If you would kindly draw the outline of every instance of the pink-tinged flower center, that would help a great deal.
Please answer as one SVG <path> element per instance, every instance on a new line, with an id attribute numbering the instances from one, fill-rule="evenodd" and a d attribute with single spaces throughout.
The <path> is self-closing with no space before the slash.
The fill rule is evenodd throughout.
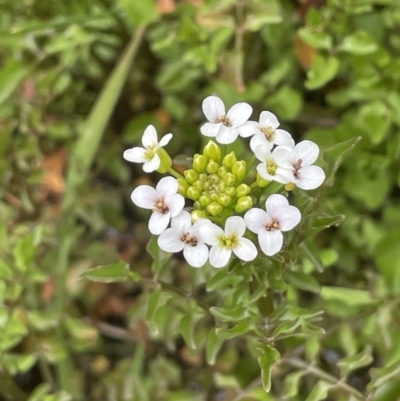
<path id="1" fill-rule="evenodd" d="M 221 123 L 227 127 L 232 127 L 232 125 L 228 118 L 226 117 L 228 116 L 223 115 L 222 116 L 221 115 L 217 121 L 217 123 Z"/>
<path id="2" fill-rule="evenodd" d="M 155 205 L 154 211 L 157 212 L 162 213 L 160 214 L 165 214 L 169 213 L 169 208 L 165 203 L 163 198 L 158 199 L 158 200 Z"/>
<path id="3" fill-rule="evenodd" d="M 187 245 L 193 246 L 197 246 L 198 242 L 197 238 L 192 236 L 188 233 L 182 235 L 181 240 L 183 242 Z"/>
<path id="4" fill-rule="evenodd" d="M 298 177 L 298 173 L 301 168 L 302 164 L 302 159 L 298 159 L 297 162 L 296 162 L 292 164 L 294 169 L 294 172 L 293 173 L 296 178 L 300 178 Z"/>
<path id="5" fill-rule="evenodd" d="M 264 127 L 262 128 L 261 129 L 261 133 L 262 131 L 268 141 L 271 142 L 275 133 L 274 129 L 271 127 Z"/>
<path id="6" fill-rule="evenodd" d="M 266 225 L 265 226 L 266 231 L 270 231 L 279 230 L 279 222 L 275 220 L 272 221 L 272 222 Z"/>

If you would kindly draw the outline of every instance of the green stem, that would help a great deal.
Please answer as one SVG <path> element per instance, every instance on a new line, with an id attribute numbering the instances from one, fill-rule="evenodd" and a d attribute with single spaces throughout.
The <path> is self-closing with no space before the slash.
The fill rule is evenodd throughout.
<path id="1" fill-rule="evenodd" d="M 184 178 L 184 177 L 171 167 L 170 167 L 167 172 L 171 174 L 173 176 L 178 179 L 179 178 L 185 179 Z"/>

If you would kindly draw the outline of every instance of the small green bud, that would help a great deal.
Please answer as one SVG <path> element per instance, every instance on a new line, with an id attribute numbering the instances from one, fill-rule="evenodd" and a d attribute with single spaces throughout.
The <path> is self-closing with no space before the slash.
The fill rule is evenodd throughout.
<path id="1" fill-rule="evenodd" d="M 223 212 L 223 208 L 220 204 L 216 202 L 212 202 L 207 206 L 207 210 L 212 216 L 216 216 Z"/>
<path id="2" fill-rule="evenodd" d="M 269 181 L 263 178 L 257 173 L 257 178 L 256 183 L 257 181 L 257 186 L 262 187 L 260 188 L 264 188 L 268 186 L 271 182 L 272 181 Z"/>
<path id="3" fill-rule="evenodd" d="M 219 167 L 219 164 L 212 160 L 210 160 L 207 165 L 206 167 L 206 171 L 210 174 L 212 174 L 216 173 Z"/>
<path id="4" fill-rule="evenodd" d="M 228 171 L 228 169 L 224 166 L 220 167 L 219 166 L 217 173 L 219 177 L 223 178 L 223 177 Z"/>
<path id="5" fill-rule="evenodd" d="M 190 199 L 194 200 L 198 200 L 200 195 L 200 193 L 199 189 L 194 186 L 190 186 L 187 190 L 187 194 L 186 196 Z"/>
<path id="6" fill-rule="evenodd" d="M 197 209 L 201 209 L 201 205 L 199 201 L 195 201 L 193 205 L 194 208 Z"/>
<path id="7" fill-rule="evenodd" d="M 189 184 L 193 184 L 198 178 L 198 175 L 194 169 L 184 170 L 184 175 L 186 179 L 186 180 Z"/>
<path id="8" fill-rule="evenodd" d="M 226 186 L 226 185 L 223 181 L 219 183 L 218 186 L 218 191 L 222 193 L 225 192 Z"/>
<path id="9" fill-rule="evenodd" d="M 214 142 L 210 140 L 209 141 L 203 150 L 203 155 L 207 158 L 219 163 L 221 158 L 221 150 L 219 146 Z"/>
<path id="10" fill-rule="evenodd" d="M 167 172 L 171 168 L 172 164 L 172 160 L 171 158 L 164 148 L 160 147 L 156 152 L 158 155 L 160 159 L 160 166 L 157 170 L 157 172 L 163 174 Z"/>
<path id="11" fill-rule="evenodd" d="M 199 197 L 199 202 L 202 207 L 207 207 L 212 201 L 210 196 L 208 195 L 204 195 L 204 194 Z"/>
<path id="12" fill-rule="evenodd" d="M 232 168 L 232 173 L 237 177 L 238 181 L 243 181 L 246 175 L 246 162 L 242 160 L 243 161 L 239 161 L 235 162 Z"/>
<path id="13" fill-rule="evenodd" d="M 229 206 L 232 200 L 232 199 L 229 195 L 225 194 L 221 193 L 218 198 L 218 202 L 220 205 L 225 207 Z"/>
<path id="14" fill-rule="evenodd" d="M 191 218 L 193 223 L 202 218 L 205 218 L 206 216 L 205 212 L 201 210 L 194 210 L 191 214 Z"/>
<path id="15" fill-rule="evenodd" d="M 236 176 L 234 174 L 230 173 L 226 173 L 223 178 L 223 182 L 228 186 L 232 186 L 234 185 L 236 180 Z"/>
<path id="16" fill-rule="evenodd" d="M 217 193 L 213 192 L 210 196 L 212 201 L 218 201 L 219 197 L 219 195 Z"/>
<path id="17" fill-rule="evenodd" d="M 296 187 L 297 186 L 293 183 L 289 183 L 285 185 L 285 190 L 289 192 L 289 191 L 293 191 Z"/>
<path id="18" fill-rule="evenodd" d="M 239 213 L 242 213 L 248 210 L 253 206 L 253 202 L 251 197 L 250 196 L 247 196 L 239 198 L 235 207 L 235 211 Z"/>
<path id="19" fill-rule="evenodd" d="M 232 151 L 224 157 L 222 163 L 225 167 L 230 168 L 232 167 L 237 160 L 237 159 L 234 152 Z"/>
<path id="20" fill-rule="evenodd" d="M 236 188 L 234 187 L 227 187 L 225 190 L 225 194 L 230 195 L 228 196 L 235 197 L 236 195 Z"/>
<path id="21" fill-rule="evenodd" d="M 208 175 L 203 173 L 204 174 L 199 174 L 198 177 L 199 180 L 203 182 L 207 182 L 208 178 Z"/>
<path id="22" fill-rule="evenodd" d="M 205 156 L 204 155 L 196 154 L 194 155 L 193 164 L 193 168 L 196 172 L 200 173 L 204 173 L 207 165 L 207 160 Z"/>
<path id="23" fill-rule="evenodd" d="M 179 178 L 177 179 L 178 185 L 178 193 L 184 196 L 186 196 L 187 190 L 189 186 L 189 185 L 185 179 L 183 178 Z"/>
<path id="24" fill-rule="evenodd" d="M 194 182 L 193 186 L 194 186 L 200 190 L 198 191 L 203 191 L 205 187 L 205 183 L 199 180 L 195 181 L 197 182 Z"/>
<path id="25" fill-rule="evenodd" d="M 239 198 L 244 196 L 248 195 L 251 191 L 250 187 L 246 184 L 242 183 L 236 189 L 236 193 Z"/>
<path id="26" fill-rule="evenodd" d="M 220 182 L 221 181 L 220 177 L 216 174 L 213 174 L 209 176 L 209 179 L 212 184 L 216 184 Z"/>

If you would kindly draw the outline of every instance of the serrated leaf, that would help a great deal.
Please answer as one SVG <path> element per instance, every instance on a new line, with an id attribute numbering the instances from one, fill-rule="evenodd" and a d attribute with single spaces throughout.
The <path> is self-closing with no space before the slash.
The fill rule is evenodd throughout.
<path id="1" fill-rule="evenodd" d="M 361 367 L 369 365 L 373 362 L 373 356 L 371 355 L 372 349 L 371 345 L 367 345 L 362 352 L 342 359 L 337 363 L 341 373 L 341 376 L 347 376 L 351 372 Z"/>
<path id="2" fill-rule="evenodd" d="M 302 290 L 317 293 L 319 293 L 321 288 L 317 280 L 313 277 L 311 275 L 300 272 L 285 271 L 283 276 L 286 281 L 293 286 Z"/>
<path id="3" fill-rule="evenodd" d="M 262 384 L 265 391 L 269 392 L 271 388 L 271 373 L 272 367 L 276 361 L 280 359 L 280 353 L 274 348 L 268 345 L 264 344 L 259 348 L 262 352 L 262 355 L 258 358 L 258 362 L 261 369 L 261 374 Z"/>
<path id="4" fill-rule="evenodd" d="M 81 275 L 81 277 L 91 280 L 91 281 L 108 283 L 115 282 L 122 282 L 127 280 L 129 276 L 130 272 L 129 268 L 129 264 L 124 261 L 121 261 L 107 265 L 99 266 L 88 270 Z"/>

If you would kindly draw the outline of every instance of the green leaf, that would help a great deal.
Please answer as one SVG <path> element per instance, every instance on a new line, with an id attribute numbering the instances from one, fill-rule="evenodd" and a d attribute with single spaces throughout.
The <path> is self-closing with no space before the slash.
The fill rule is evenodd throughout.
<path id="1" fill-rule="evenodd" d="M 333 386 L 333 385 L 327 382 L 320 380 L 314 387 L 305 401 L 318 401 L 323 400 L 328 396 L 329 388 L 330 390 Z"/>
<path id="2" fill-rule="evenodd" d="M 274 112 L 279 113 L 280 117 L 288 120 L 292 120 L 297 117 L 301 110 L 303 105 L 303 99 L 302 95 L 298 91 L 287 85 L 284 85 L 275 93 L 268 97 L 266 104 L 268 107 L 274 110 Z"/>
<path id="3" fill-rule="evenodd" d="M 13 275 L 11 268 L 2 260 L 0 260 L 0 280 L 8 279 L 12 277 Z"/>
<path id="4" fill-rule="evenodd" d="M 171 258 L 171 254 L 163 251 L 159 248 L 157 241 L 157 237 L 156 236 L 152 236 L 146 248 L 148 253 L 152 256 L 153 260 L 152 266 L 152 270 L 155 274 L 159 274 L 161 270 L 165 265 L 167 261 Z"/>
<path id="5" fill-rule="evenodd" d="M 340 64 L 338 59 L 332 56 L 328 58 L 324 58 L 324 57 L 318 54 L 314 58 L 312 66 L 307 75 L 307 80 L 305 83 L 305 87 L 310 90 L 318 89 L 334 78 L 338 72 Z"/>
<path id="6" fill-rule="evenodd" d="M 305 373 L 304 371 L 296 371 L 289 374 L 285 377 L 284 384 L 284 397 L 287 398 L 294 397 L 298 394 L 300 382 Z"/>
<path id="7" fill-rule="evenodd" d="M 118 0 L 120 7 L 125 11 L 130 22 L 134 26 L 142 26 L 147 25 L 157 19 L 159 15 L 157 11 L 156 2 L 153 0 L 142 0 L 138 1 L 132 0 Z"/>
<path id="8" fill-rule="evenodd" d="M 359 116 L 361 124 L 370 137 L 371 142 L 375 145 L 380 143 L 385 137 L 389 129 L 392 120 L 390 111 L 384 103 L 380 101 L 375 101 L 375 102 L 365 105 L 361 108 Z"/>
<path id="9" fill-rule="evenodd" d="M 15 375 L 19 373 L 24 373 L 31 369 L 37 360 L 37 356 L 33 354 L 28 354 L 26 355 L 10 353 L 4 353 L 2 356 L 2 364 L 7 370 L 11 375 Z"/>
<path id="10" fill-rule="evenodd" d="M 358 32 L 345 38 L 343 42 L 339 47 L 339 50 L 357 55 L 364 55 L 373 53 L 377 51 L 378 47 L 377 45 L 367 32 L 363 31 Z"/>
<path id="11" fill-rule="evenodd" d="M 254 326 L 252 321 L 250 319 L 246 319 L 239 323 L 235 326 L 231 328 L 227 329 L 223 328 L 216 328 L 216 334 L 225 340 L 227 340 L 247 333 L 252 330 L 253 330 Z"/>
<path id="12" fill-rule="evenodd" d="M 305 43 L 314 48 L 321 49 L 328 49 L 328 50 L 332 48 L 332 37 L 328 33 L 305 27 L 298 30 L 298 35 Z"/>
<path id="13" fill-rule="evenodd" d="M 322 156 L 323 160 L 327 163 L 327 167 L 325 170 L 326 176 L 325 185 L 332 186 L 334 182 L 335 176 L 337 171 L 343 162 L 348 153 L 352 151 L 361 139 L 361 136 L 356 136 L 348 140 L 337 144 L 329 148 L 324 151 Z"/>
<path id="14" fill-rule="evenodd" d="M 35 255 L 36 251 L 36 246 L 34 233 L 32 232 L 17 242 L 17 243 L 13 251 L 16 263 L 17 268 L 24 272 L 27 270 Z"/>
<path id="15" fill-rule="evenodd" d="M 398 378 L 400 375 L 400 361 L 398 361 L 389 366 L 381 368 L 375 368 L 371 369 L 371 382 L 368 386 L 368 389 L 379 388 L 389 381 L 392 380 L 398 382 Z"/>
<path id="16" fill-rule="evenodd" d="M 9 60 L 4 67 L 0 71 L 0 80 L 1 84 L 0 93 L 0 105 L 9 98 L 9 97 L 22 81 L 27 77 L 30 72 L 30 69 L 26 67 L 21 63 L 17 61 L 14 61 L 12 57 L 9 57 L 5 60 Z"/>
<path id="17" fill-rule="evenodd" d="M 209 332 L 207 337 L 206 350 L 206 355 L 207 363 L 213 366 L 216 360 L 216 357 L 223 343 L 223 338 L 216 333 L 216 329 L 212 328 Z"/>
<path id="18" fill-rule="evenodd" d="M 261 370 L 261 374 L 262 384 L 265 391 L 269 392 L 271 388 L 271 373 L 272 367 L 276 361 L 280 359 L 280 353 L 274 348 L 266 344 L 262 344 L 259 349 L 263 354 L 258 358 L 258 362 L 260 366 Z"/>
<path id="19" fill-rule="evenodd" d="M 373 362 L 373 356 L 371 355 L 372 349 L 371 345 L 367 345 L 362 352 L 351 356 L 346 357 L 340 360 L 337 364 L 339 368 L 341 373 L 341 377 L 346 376 L 351 372 L 361 367 L 369 365 Z"/>
<path id="20" fill-rule="evenodd" d="M 210 313 L 223 321 L 239 321 L 243 319 L 248 316 L 248 308 L 241 306 L 231 308 L 213 307 L 210 308 Z"/>
<path id="21" fill-rule="evenodd" d="M 308 274 L 302 273 L 304 272 L 299 272 L 285 271 L 283 275 L 284 280 L 285 280 L 290 284 L 296 288 L 306 291 L 314 292 L 315 293 L 319 293 L 321 289 L 320 285 L 315 278 Z"/>
<path id="22" fill-rule="evenodd" d="M 113 282 L 120 282 L 125 281 L 129 278 L 130 272 L 129 268 L 129 264 L 124 261 L 121 261 L 107 265 L 99 266 L 88 270 L 81 275 L 82 278 L 88 279 L 92 281 L 108 283 Z"/>
<path id="23" fill-rule="evenodd" d="M 202 316 L 202 315 L 196 313 L 191 310 L 181 318 L 179 326 L 180 327 L 180 331 L 182 335 L 188 346 L 192 349 L 197 349 L 194 335 L 195 333 L 195 326 L 198 321 Z"/>
<path id="24" fill-rule="evenodd" d="M 234 274 L 230 274 L 225 270 L 220 270 L 213 276 L 207 284 L 207 291 L 214 291 L 229 287 L 234 287 L 236 286 L 243 281 L 243 276 L 239 276 Z"/>

